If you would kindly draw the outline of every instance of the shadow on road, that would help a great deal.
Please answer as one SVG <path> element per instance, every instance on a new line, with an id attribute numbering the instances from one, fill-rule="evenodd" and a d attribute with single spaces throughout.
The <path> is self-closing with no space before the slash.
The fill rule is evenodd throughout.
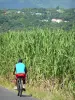
<path id="1" fill-rule="evenodd" d="M 22 97 L 32 97 L 32 94 L 28 95 L 22 95 Z"/>

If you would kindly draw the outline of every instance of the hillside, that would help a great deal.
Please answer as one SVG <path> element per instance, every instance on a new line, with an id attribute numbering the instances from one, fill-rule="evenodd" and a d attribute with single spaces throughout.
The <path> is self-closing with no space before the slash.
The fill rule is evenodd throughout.
<path id="1" fill-rule="evenodd" d="M 32 9 L 28 8 L 29 9 L 15 10 L 17 9 L 11 10 L 0 10 L 0 32 L 6 32 L 10 30 L 23 30 L 28 29 L 28 30 L 39 27 L 40 28 L 45 29 L 43 28 L 62 29 L 67 30 L 67 31 L 73 28 L 74 28 L 75 24 L 75 9 L 60 9 L 59 6 L 55 9 L 46 9 L 42 8 L 38 9 L 36 8 Z"/>

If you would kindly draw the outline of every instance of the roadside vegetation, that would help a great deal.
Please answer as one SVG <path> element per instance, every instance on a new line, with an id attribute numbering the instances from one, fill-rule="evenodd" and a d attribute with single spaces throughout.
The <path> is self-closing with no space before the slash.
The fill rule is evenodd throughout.
<path id="1" fill-rule="evenodd" d="M 13 75 L 12 74 L 14 66 L 17 62 L 20 57 L 22 58 L 24 63 L 26 63 L 26 64 L 28 71 L 27 85 L 28 93 L 32 93 L 35 96 L 44 100 L 74 100 L 75 92 L 75 31 L 72 29 L 68 31 L 67 31 L 60 29 L 44 28 L 46 29 L 36 28 L 37 29 L 33 28 L 35 29 L 29 30 L 29 31 L 25 29 L 24 31 L 9 31 L 2 34 L 0 34 L 0 75 L 1 77 L 5 77 L 5 79 L 9 81 L 13 79 Z"/>

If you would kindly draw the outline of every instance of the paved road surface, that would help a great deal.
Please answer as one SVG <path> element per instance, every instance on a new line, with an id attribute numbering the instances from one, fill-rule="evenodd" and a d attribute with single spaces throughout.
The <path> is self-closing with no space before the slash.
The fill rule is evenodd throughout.
<path id="1" fill-rule="evenodd" d="M 4 88 L 0 86 L 0 100 L 38 100 L 33 98 L 29 95 L 23 95 L 22 97 L 18 97 L 16 92 L 10 91 L 9 90 Z"/>

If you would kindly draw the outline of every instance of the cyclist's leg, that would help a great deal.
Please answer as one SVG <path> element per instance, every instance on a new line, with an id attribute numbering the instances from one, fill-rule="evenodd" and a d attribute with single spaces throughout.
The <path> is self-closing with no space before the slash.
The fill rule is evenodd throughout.
<path id="1" fill-rule="evenodd" d="M 25 90 L 26 79 L 26 75 L 24 73 L 23 80 L 23 87 Z"/>
<path id="2" fill-rule="evenodd" d="M 14 88 L 16 91 L 17 87 L 17 76 L 15 74 L 15 84 Z"/>
<path id="3" fill-rule="evenodd" d="M 23 84 L 26 84 L 26 82 L 24 78 L 23 80 Z"/>

